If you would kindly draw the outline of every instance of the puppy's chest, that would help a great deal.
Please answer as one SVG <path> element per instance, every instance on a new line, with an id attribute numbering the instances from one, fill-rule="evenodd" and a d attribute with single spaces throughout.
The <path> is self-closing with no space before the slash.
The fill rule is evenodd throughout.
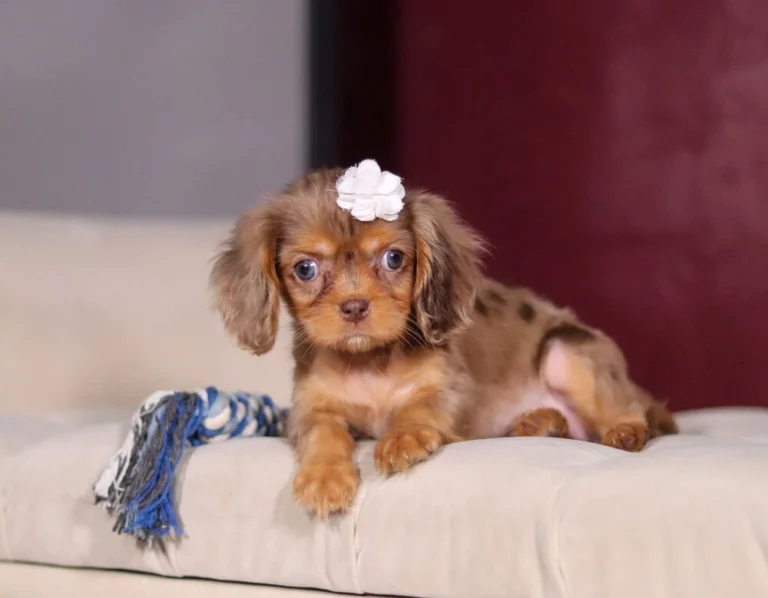
<path id="1" fill-rule="evenodd" d="M 437 394 L 446 383 L 448 375 L 446 356 L 441 352 L 426 350 L 420 353 L 404 354 L 397 352 L 375 358 L 368 356 L 357 356 L 352 363 L 337 355 L 327 353 L 320 356 L 315 362 L 307 382 L 331 402 L 330 408 L 339 410 L 352 428 L 362 436 L 378 438 L 388 429 L 398 412 L 415 400 Z"/>
<path id="2" fill-rule="evenodd" d="M 394 416 L 412 397 L 417 385 L 407 376 L 398 375 L 398 372 L 350 371 L 339 382 L 339 398 L 345 406 L 350 423 L 355 430 L 364 436 L 379 438 L 389 426 Z"/>

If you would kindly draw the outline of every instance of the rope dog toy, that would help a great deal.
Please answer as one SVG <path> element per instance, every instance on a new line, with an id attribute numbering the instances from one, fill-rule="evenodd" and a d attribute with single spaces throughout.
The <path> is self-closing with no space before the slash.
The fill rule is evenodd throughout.
<path id="1" fill-rule="evenodd" d="M 107 467 L 93 487 L 96 503 L 104 503 L 108 512 L 116 518 L 113 531 L 134 536 L 141 540 L 151 541 L 169 535 L 183 536 L 183 531 L 178 519 L 173 501 L 174 474 L 187 444 L 194 447 L 238 437 L 268 436 L 273 437 L 284 435 L 286 410 L 278 408 L 267 395 L 238 392 L 228 393 L 210 387 L 197 391 L 157 391 L 145 400 L 133 417 L 131 429 L 121 448 L 111 459 Z"/>

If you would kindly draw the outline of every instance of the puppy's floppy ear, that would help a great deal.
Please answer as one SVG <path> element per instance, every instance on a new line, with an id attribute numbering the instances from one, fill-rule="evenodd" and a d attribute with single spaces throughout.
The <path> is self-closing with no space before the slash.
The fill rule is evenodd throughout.
<path id="1" fill-rule="evenodd" d="M 423 192 L 413 194 L 405 199 L 412 217 L 412 225 L 416 247 L 416 267 L 414 291 L 414 310 L 417 322 L 426 340 L 434 344 L 441 344 L 447 341 L 451 334 L 462 329 L 470 323 L 476 292 L 482 278 L 480 263 L 485 245 L 481 237 L 467 225 L 462 222 L 446 200 L 438 196 Z"/>
<path id="2" fill-rule="evenodd" d="M 258 355 L 265 353 L 271 349 L 274 344 L 277 332 L 279 307 L 279 281 L 276 269 L 276 257 L 279 227 L 278 213 L 273 202 L 258 207 L 240 217 L 214 264 L 209 282 L 215 293 L 216 307 L 222 316 L 226 329 L 237 338 L 240 345 Z"/>

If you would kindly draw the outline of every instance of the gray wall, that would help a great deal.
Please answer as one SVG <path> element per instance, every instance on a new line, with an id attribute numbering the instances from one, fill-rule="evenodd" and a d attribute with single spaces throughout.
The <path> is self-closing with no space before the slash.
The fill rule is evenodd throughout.
<path id="1" fill-rule="evenodd" d="M 278 187 L 304 169 L 306 148 L 305 87 L 306 6 L 304 0 L 0 0 L 0 207 L 90 213 L 144 215 L 231 215 Z"/>

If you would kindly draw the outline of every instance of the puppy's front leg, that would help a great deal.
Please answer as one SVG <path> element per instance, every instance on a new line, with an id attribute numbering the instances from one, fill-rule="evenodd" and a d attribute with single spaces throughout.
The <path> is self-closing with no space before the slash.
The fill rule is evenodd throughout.
<path id="1" fill-rule="evenodd" d="M 427 459 L 442 445 L 455 440 L 452 430 L 453 419 L 452 414 L 436 395 L 421 398 L 416 397 L 398 412 L 393 423 L 377 444 L 374 451 L 375 464 L 381 473 L 388 474 L 405 471 L 415 464 Z"/>
<path id="2" fill-rule="evenodd" d="M 310 411 L 303 413 L 297 413 L 296 418 L 292 423 L 294 440 L 299 461 L 299 468 L 294 480 L 293 488 L 294 498 L 316 516 L 325 518 L 334 513 L 344 512 L 352 505 L 360 483 L 359 475 L 352 459 L 355 448 L 355 444 L 342 415 L 329 411 Z"/>

